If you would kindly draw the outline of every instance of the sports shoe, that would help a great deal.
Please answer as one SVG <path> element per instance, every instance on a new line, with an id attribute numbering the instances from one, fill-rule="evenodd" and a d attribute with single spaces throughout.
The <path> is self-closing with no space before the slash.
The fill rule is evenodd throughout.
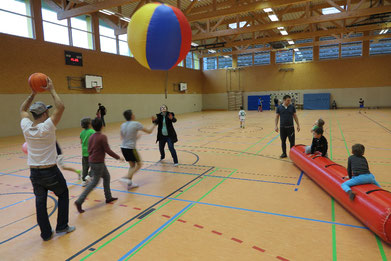
<path id="1" fill-rule="evenodd" d="M 76 203 L 74 203 L 79 213 L 83 213 L 86 211 L 82 209 L 82 204 L 81 204 L 76 201 L 74 202 Z"/>
<path id="2" fill-rule="evenodd" d="M 128 185 L 132 184 L 132 180 L 124 177 L 122 179 L 121 177 L 119 181 Z"/>
<path id="3" fill-rule="evenodd" d="M 57 234 L 62 233 L 70 233 L 76 230 L 75 226 L 69 226 L 65 229 L 60 230 L 56 230 L 56 232 Z"/>
<path id="4" fill-rule="evenodd" d="M 133 182 L 127 185 L 129 186 L 127 188 L 128 190 L 139 187 L 139 185 Z"/>
<path id="5" fill-rule="evenodd" d="M 175 168 L 176 167 L 180 165 L 178 163 L 174 163 Z"/>
<path id="6" fill-rule="evenodd" d="M 52 231 L 50 236 L 47 238 L 43 238 L 42 237 L 43 241 L 48 241 L 52 239 L 54 234 L 53 231 Z"/>
<path id="7" fill-rule="evenodd" d="M 109 199 L 106 199 L 106 203 L 108 203 L 112 202 L 116 200 L 118 200 L 118 198 L 115 198 L 113 197 Z"/>
<path id="8" fill-rule="evenodd" d="M 353 201 L 356 195 L 352 190 L 350 190 L 348 191 L 349 197 L 349 198 L 352 202 Z"/>
<path id="9" fill-rule="evenodd" d="M 160 162 L 164 160 L 164 158 L 159 158 L 161 159 L 157 162 Z"/>
<path id="10" fill-rule="evenodd" d="M 81 185 L 82 187 L 86 187 L 88 183 L 88 181 L 86 180 L 84 181 L 82 181 Z"/>
<path id="11" fill-rule="evenodd" d="M 82 180 L 82 171 L 80 170 L 75 170 L 78 175 L 79 180 Z"/>
<path id="12" fill-rule="evenodd" d="M 287 157 L 286 153 L 282 153 L 284 154 L 281 154 L 280 158 L 287 158 Z"/>

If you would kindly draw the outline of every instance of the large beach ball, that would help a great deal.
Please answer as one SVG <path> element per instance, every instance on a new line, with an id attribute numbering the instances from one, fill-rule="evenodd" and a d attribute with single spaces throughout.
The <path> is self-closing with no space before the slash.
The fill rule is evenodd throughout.
<path id="1" fill-rule="evenodd" d="M 169 5 L 158 3 L 151 3 L 145 5 L 137 11 L 132 17 L 127 30 L 129 47 L 136 60 L 143 66 L 151 70 L 168 70 L 175 67 L 185 58 L 191 47 L 191 36 L 192 34 L 190 26 L 184 14 L 177 8 Z"/>

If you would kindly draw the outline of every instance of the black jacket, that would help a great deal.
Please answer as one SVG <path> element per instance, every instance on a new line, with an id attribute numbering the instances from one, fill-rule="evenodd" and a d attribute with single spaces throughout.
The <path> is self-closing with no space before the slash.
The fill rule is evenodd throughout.
<path id="1" fill-rule="evenodd" d="M 167 112 L 165 116 L 167 130 L 168 132 L 168 136 L 171 140 L 174 144 L 175 143 L 178 141 L 176 133 L 173 124 L 178 120 L 175 118 L 175 114 L 172 112 Z M 163 121 L 163 116 L 160 112 L 159 114 L 156 114 L 157 119 L 154 121 L 153 122 L 153 123 L 158 125 L 157 137 L 157 141 L 156 142 L 161 140 L 163 137 L 162 133 Z M 170 114 L 174 115 L 173 116 L 173 118 L 171 121 L 168 116 Z"/>
<path id="2" fill-rule="evenodd" d="M 328 143 L 326 138 L 322 135 L 320 139 L 314 138 L 313 139 L 311 147 L 311 154 L 315 154 L 313 153 L 316 152 L 316 151 L 322 153 L 323 158 L 327 153 L 328 147 Z"/>

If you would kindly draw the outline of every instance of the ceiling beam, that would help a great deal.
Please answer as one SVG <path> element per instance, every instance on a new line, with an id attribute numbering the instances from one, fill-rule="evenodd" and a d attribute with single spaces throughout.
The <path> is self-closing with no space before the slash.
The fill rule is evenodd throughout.
<path id="1" fill-rule="evenodd" d="M 337 9 L 341 12 L 345 12 L 346 10 L 342 8 L 338 5 L 332 0 L 326 0 L 327 4 L 328 3 L 333 7 Z"/>
<path id="2" fill-rule="evenodd" d="M 107 9 L 127 4 L 135 2 L 138 2 L 138 0 L 104 0 L 106 1 L 99 2 L 93 3 L 95 4 L 90 4 L 75 8 L 70 10 L 66 10 L 58 13 L 57 16 L 58 20 L 60 20 L 68 18 L 75 17 L 96 12 L 102 9 Z"/>
<path id="3" fill-rule="evenodd" d="M 368 31 L 379 30 L 391 27 L 391 22 L 387 23 L 362 26 L 351 27 L 326 30 L 321 30 L 313 32 L 305 32 L 292 34 L 285 36 L 280 35 L 278 36 L 269 37 L 261 38 L 254 40 L 253 39 L 241 41 L 234 42 L 230 42 L 225 44 L 225 48 L 227 48 L 239 45 L 244 45 L 251 44 L 249 45 L 263 44 L 273 42 L 292 40 L 314 38 L 324 36 L 329 36 L 333 34 L 337 34 L 353 32 L 353 33 L 362 32 Z"/>
<path id="4" fill-rule="evenodd" d="M 222 16 L 233 15 L 253 11 L 260 10 L 266 8 L 275 8 L 288 5 L 302 3 L 312 1 L 310 0 L 276 0 L 274 1 L 258 2 L 250 4 L 240 6 L 236 6 L 233 8 L 218 10 L 213 12 L 209 12 L 202 14 L 190 15 L 187 17 L 189 22 L 197 21 L 201 21 L 209 19 L 218 18 Z"/>
<path id="5" fill-rule="evenodd" d="M 193 36 L 193 41 L 198 40 L 231 35 L 240 34 L 250 33 L 258 31 L 270 30 L 279 27 L 284 27 L 301 25 L 333 21 L 372 15 L 384 13 L 391 12 L 391 5 L 387 5 L 389 6 L 385 6 L 363 9 L 335 14 L 316 16 L 312 16 L 312 17 L 293 20 L 289 20 L 280 22 L 272 22 L 267 24 L 259 25 L 243 28 L 222 30 L 214 32 L 204 33 L 199 34 Z"/>
<path id="6" fill-rule="evenodd" d="M 185 15 L 189 14 L 193 8 L 198 2 L 198 0 L 193 0 L 189 6 L 188 6 L 184 12 Z"/>

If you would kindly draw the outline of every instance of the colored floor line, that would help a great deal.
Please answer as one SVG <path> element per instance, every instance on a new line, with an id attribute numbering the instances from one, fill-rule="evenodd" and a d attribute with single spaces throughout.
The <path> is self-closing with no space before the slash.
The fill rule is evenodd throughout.
<path id="1" fill-rule="evenodd" d="M 152 233 L 138 244 L 128 252 L 122 257 L 119 259 L 117 260 L 122 261 L 123 261 L 128 258 L 127 257 L 140 248 L 148 241 L 153 238 L 153 237 L 167 226 L 168 226 L 173 222 L 185 211 L 190 208 L 193 204 L 189 203 L 191 204 L 189 204 L 166 222 Z"/>
<path id="2" fill-rule="evenodd" d="M 375 235 L 375 236 L 379 250 L 380 254 L 382 258 L 382 261 L 387 261 L 387 257 L 386 256 L 383 248 L 382 243 L 379 239 L 377 235 Z M 337 122 L 342 136 L 345 143 L 346 149 L 349 157 L 351 155 L 349 150 L 345 139 L 343 133 L 338 119 L 337 118 Z"/>
<path id="3" fill-rule="evenodd" d="M 254 179 L 240 178 L 230 177 L 229 179 L 235 180 L 239 180 L 255 182 L 268 183 L 286 185 L 295 185 L 297 184 L 291 183 L 282 182 L 272 181 L 260 180 Z M 155 170 L 144 168 L 139 170 L 144 171 L 158 172 L 167 173 L 177 174 L 188 175 L 194 175 L 192 176 L 199 175 L 199 174 L 194 173 L 182 172 L 169 171 Z M 108 167 L 115 168 L 128 169 L 128 167 L 117 166 L 111 165 L 105 165 Z M 222 176 L 213 175 L 208 177 L 219 178 L 227 178 L 223 176 Z M 65 163 L 79 164 L 79 165 L 83 163 L 77 162 L 64 161 L 66 162 Z"/>
<path id="4" fill-rule="evenodd" d="M 274 141 L 281 135 L 279 134 L 277 135 L 271 140 L 261 149 L 255 153 L 257 155 L 261 152 Z"/>
<path id="5" fill-rule="evenodd" d="M 71 260 L 78 256 L 85 251 L 89 249 L 94 245 L 95 245 L 107 237 L 126 225 L 154 207 L 159 204 L 166 199 L 170 198 L 170 196 L 176 193 L 185 187 L 192 183 L 198 179 L 199 179 L 196 184 L 203 178 L 201 177 L 214 168 L 212 167 L 206 171 L 195 178 L 176 190 L 165 197 L 161 197 L 161 199 L 155 203 L 150 206 L 146 209 L 118 226 L 114 229 L 107 233 L 103 236 L 87 246 L 79 251 L 75 254 L 67 259 L 65 260 L 67 261 Z M 99 250 L 105 245 L 115 239 L 111 239 L 93 252 L 83 258 L 82 260 L 84 260 Z M 146 218 L 153 213 L 154 213 L 158 210 L 155 210 L 147 216 L 142 219 L 139 220 L 136 224 L 140 222 Z M 182 192 L 177 195 L 178 196 L 185 192 L 187 189 L 186 190 Z M 125 192 L 128 193 L 133 194 L 128 191 Z M 163 206 L 168 203 L 167 201 Z M 194 184 L 190 187 L 190 188 L 194 186 Z M 158 209 L 162 207 L 161 205 Z M 161 196 L 156 196 L 159 197 Z"/>
<path id="6" fill-rule="evenodd" d="M 294 191 L 298 191 L 298 187 L 300 184 L 304 173 L 302 170 L 301 173 L 299 177 L 298 181 L 296 185 L 296 187 Z"/>
<path id="7" fill-rule="evenodd" d="M 239 153 L 238 156 L 246 152 L 250 149 L 255 146 L 266 138 L 271 135 L 274 131 L 271 132 L 264 137 L 262 138 L 254 144 L 246 149 Z"/>
<path id="8" fill-rule="evenodd" d="M 7 206 L 5 206 L 1 208 L 0 209 L 1 210 L 8 208 L 12 206 L 14 206 L 21 203 L 25 202 L 31 199 L 35 198 L 35 196 L 28 198 L 18 202 L 12 204 Z"/>
<path id="9" fill-rule="evenodd" d="M 337 261 L 337 253 L 336 234 L 336 227 L 333 223 L 332 228 L 332 251 L 333 261 Z M 329 142 L 330 146 L 330 160 L 333 160 L 332 141 L 332 123 L 333 115 L 331 115 L 330 120 L 330 126 L 329 130 L 330 134 L 330 138 Z M 335 201 L 333 197 L 331 197 L 331 217 L 333 222 L 335 222 Z"/>
<path id="10" fill-rule="evenodd" d="M 12 236 L 9 238 L 1 242 L 0 241 L 0 245 L 1 245 L 14 239 L 28 232 L 37 227 L 38 227 L 38 224 L 35 225 L 29 228 L 14 236 Z M 52 196 L 50 195 L 47 196 L 53 200 L 55 205 L 51 213 L 49 213 L 49 217 L 53 215 L 56 210 L 57 210 L 58 204 L 57 200 Z M 32 192 L 16 192 L 12 193 L 1 193 L 0 196 L 3 195 L 7 195 L 24 194 L 35 194 Z"/>
<path id="11" fill-rule="evenodd" d="M 189 204 L 186 209 L 182 210 L 184 211 L 175 217 L 172 221 L 153 236 L 146 242 L 140 247 L 132 253 L 126 254 L 119 260 L 127 260 L 129 259 L 142 249 L 144 247 L 148 244 L 156 237 L 160 234 L 166 229 L 170 226 L 180 217 L 187 212 L 197 204 L 192 203 L 194 204 Z M 219 186 L 227 179 L 223 179 L 211 189 L 198 199 L 196 202 L 200 202 L 203 199 Z M 231 172 L 227 177 L 229 177 L 238 170 L 235 170 Z"/>

